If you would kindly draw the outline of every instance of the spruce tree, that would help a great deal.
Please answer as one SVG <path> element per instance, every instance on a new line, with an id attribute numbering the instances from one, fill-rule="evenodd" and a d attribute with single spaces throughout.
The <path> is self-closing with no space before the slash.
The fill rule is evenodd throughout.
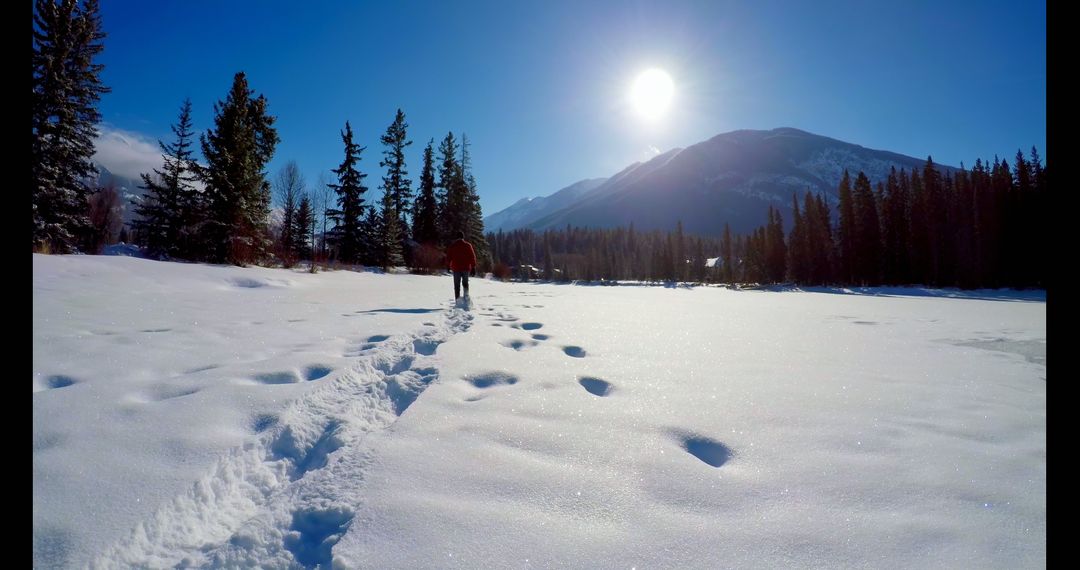
<path id="1" fill-rule="evenodd" d="M 293 258 L 300 260 L 312 258 L 312 241 L 315 219 L 311 198 L 307 193 L 303 193 L 300 198 L 296 213 L 293 219 L 293 226 L 291 233 L 293 239 L 291 245 Z"/>
<path id="2" fill-rule="evenodd" d="M 382 152 L 383 158 L 380 162 L 380 167 L 384 167 L 388 170 L 383 178 L 382 188 L 390 192 L 394 209 L 398 211 L 402 227 L 408 228 L 406 215 L 411 205 L 413 195 L 404 156 L 405 147 L 410 146 L 413 142 L 407 139 L 407 130 L 409 125 L 405 121 L 403 110 L 398 109 L 394 120 L 380 139 L 385 148 Z"/>
<path id="3" fill-rule="evenodd" d="M 402 254 L 401 225 L 401 220 L 395 207 L 395 198 L 390 189 L 385 189 L 381 204 L 381 210 L 375 232 L 375 254 L 381 267 L 385 269 L 401 265 L 405 262 Z"/>
<path id="4" fill-rule="evenodd" d="M 367 209 L 363 195 L 367 190 L 362 181 L 367 175 L 358 170 L 357 165 L 360 159 L 360 153 L 367 147 L 361 147 L 354 142 L 350 123 L 346 120 L 345 129 L 341 133 L 345 154 L 343 161 L 339 167 L 331 171 L 338 176 L 338 183 L 329 185 L 337 194 L 337 208 L 328 210 L 327 216 L 336 223 L 330 233 L 338 251 L 338 258 L 341 262 L 351 264 L 359 263 L 367 255 L 370 236 L 370 219 L 367 224 L 364 217 Z"/>
<path id="5" fill-rule="evenodd" d="M 726 283 L 730 284 L 734 282 L 733 262 L 734 258 L 732 238 L 729 225 L 726 221 L 721 242 L 721 260 L 722 264 L 721 271 L 721 279 Z"/>
<path id="6" fill-rule="evenodd" d="M 86 0 L 81 4 L 76 0 L 35 0 L 33 15 L 33 95 L 32 99 L 33 249 L 66 254 L 77 249 L 79 239 L 86 236 L 89 226 L 87 215 L 89 187 L 88 180 L 98 173 L 91 160 L 101 115 L 97 108 L 101 95 L 110 91 L 99 78 L 104 66 L 93 61 L 104 49 L 102 41 L 106 36 L 102 28 L 97 0 Z"/>
<path id="7" fill-rule="evenodd" d="M 214 127 L 199 138 L 207 166 L 199 172 L 205 184 L 209 211 L 205 228 L 208 261 L 243 265 L 266 256 L 269 245 L 267 228 L 271 196 L 270 187 L 263 170 L 272 157 L 279 138 L 273 126 L 275 118 L 268 114 L 266 96 L 254 97 L 243 72 L 237 72 L 226 100 L 214 104 Z"/>
<path id="8" fill-rule="evenodd" d="M 849 174 L 845 169 L 839 188 L 839 229 L 838 233 L 840 281 L 845 284 L 852 283 L 854 278 L 856 253 L 856 215 Z"/>
<path id="9" fill-rule="evenodd" d="M 863 285 L 880 283 L 880 225 L 875 197 L 869 180 L 864 173 L 860 171 L 856 178 L 853 194 L 855 217 L 856 280 Z"/>
<path id="10" fill-rule="evenodd" d="M 461 214 L 465 211 L 464 204 L 465 196 L 461 186 L 460 166 L 457 162 L 458 146 L 452 132 L 448 133 L 439 146 L 440 162 L 438 169 L 439 177 L 436 196 L 437 202 L 440 243 L 445 244 L 452 240 L 452 236 L 459 231 L 464 231 L 464 221 Z"/>
<path id="11" fill-rule="evenodd" d="M 197 165 L 194 160 L 191 148 L 194 136 L 192 128 L 190 99 L 185 99 L 180 112 L 178 123 L 171 126 L 177 140 L 169 145 L 158 141 L 164 159 L 163 170 L 153 169 L 153 176 L 149 173 L 142 173 L 143 187 L 146 191 L 142 199 L 134 208 L 138 218 L 133 224 L 143 236 L 150 256 L 181 257 L 193 258 L 196 254 L 196 240 L 202 215 L 202 193 L 195 188 Z"/>
<path id="12" fill-rule="evenodd" d="M 491 257 L 484 233 L 482 209 L 480 203 L 476 181 L 471 171 L 471 161 L 467 136 L 463 132 L 461 147 L 461 158 L 459 163 L 460 173 L 460 186 L 464 193 L 462 204 L 464 211 L 462 215 L 466 239 L 473 245 L 477 259 L 478 270 L 482 272 L 491 269 Z"/>
<path id="13" fill-rule="evenodd" d="M 423 167 L 421 173 L 418 192 L 413 209 L 413 224 L 412 228 L 414 240 L 421 244 L 433 246 L 439 242 L 438 211 L 438 204 L 436 200 L 433 158 L 433 138 L 425 148 L 423 158 Z"/>

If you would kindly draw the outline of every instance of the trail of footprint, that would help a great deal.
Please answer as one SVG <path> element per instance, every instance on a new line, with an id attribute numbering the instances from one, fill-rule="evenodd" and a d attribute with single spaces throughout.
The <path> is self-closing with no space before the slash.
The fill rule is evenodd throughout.
<path id="1" fill-rule="evenodd" d="M 470 329 L 473 315 L 452 309 L 444 312 L 445 324 L 418 335 L 392 337 L 382 350 L 356 360 L 345 374 L 326 374 L 332 379 L 290 403 L 280 415 L 260 414 L 248 420 L 256 440 L 234 449 L 216 463 L 214 468 L 189 488 L 136 526 L 129 535 L 103 550 L 91 566 L 165 566 L 246 567 L 254 560 L 291 560 L 302 567 L 330 566 L 330 550 L 353 522 L 351 507 L 334 504 L 326 489 L 333 489 L 332 496 L 354 500 L 362 493 L 364 468 L 373 460 L 369 450 L 360 445 L 370 433 L 388 428 L 412 405 L 425 388 L 438 378 L 438 369 L 415 364 L 427 357 L 419 351 L 431 350 L 452 335 Z M 329 367 L 310 365 L 303 374 L 312 379 Z M 195 517 L 202 522 L 199 533 L 193 536 L 186 522 Z M 472 379 L 480 386 L 499 381 L 482 374 Z M 285 378 L 280 372 L 271 379 Z"/>

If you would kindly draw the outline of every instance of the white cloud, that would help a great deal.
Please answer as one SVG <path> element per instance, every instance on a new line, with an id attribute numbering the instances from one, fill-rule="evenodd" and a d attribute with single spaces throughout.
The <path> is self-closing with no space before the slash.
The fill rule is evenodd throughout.
<path id="1" fill-rule="evenodd" d="M 156 168 L 161 170 L 164 160 L 157 141 L 139 133 L 114 128 L 107 125 L 98 125 L 99 135 L 95 143 L 95 153 L 92 159 L 101 164 L 116 175 L 138 180 L 140 173 L 150 173 Z"/>

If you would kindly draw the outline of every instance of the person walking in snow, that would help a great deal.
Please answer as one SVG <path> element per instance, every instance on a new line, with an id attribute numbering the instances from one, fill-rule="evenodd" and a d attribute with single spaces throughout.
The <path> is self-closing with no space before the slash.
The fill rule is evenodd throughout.
<path id="1" fill-rule="evenodd" d="M 446 248 L 446 265 L 453 273 L 455 300 L 459 298 L 462 285 L 467 298 L 469 295 L 469 285 L 468 278 L 470 273 L 475 274 L 476 257 L 473 245 L 465 240 L 464 232 L 459 231 L 456 239 Z"/>

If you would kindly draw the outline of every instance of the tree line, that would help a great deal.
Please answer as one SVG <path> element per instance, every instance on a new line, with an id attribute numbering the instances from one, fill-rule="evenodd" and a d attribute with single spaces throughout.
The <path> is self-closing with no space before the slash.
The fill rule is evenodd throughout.
<path id="1" fill-rule="evenodd" d="M 487 234 L 500 275 L 551 280 L 589 280 L 691 281 L 739 284 L 779 284 L 851 286 L 898 285 L 972 288 L 1045 287 L 1047 230 L 1046 167 L 1034 147 L 1027 156 L 1018 150 L 1013 163 L 995 158 L 992 163 L 978 159 L 972 169 L 940 170 L 929 156 L 922 169 L 892 169 L 885 180 L 874 185 L 862 171 L 853 180 L 846 170 L 839 184 L 835 213 L 823 194 L 792 194 L 792 222 L 787 232 L 779 209 L 769 206 L 766 223 L 747 235 L 733 235 L 726 223 L 721 237 L 684 236 L 681 221 L 673 231 L 638 232 L 633 228 L 566 228 L 541 232 L 525 229 Z"/>
<path id="2" fill-rule="evenodd" d="M 290 266 L 303 259 L 387 267 L 405 265 L 425 272 L 442 266 L 442 247 L 460 230 L 475 245 L 481 270 L 491 267 L 467 137 L 448 133 L 434 153 L 434 139 L 429 140 L 415 197 L 403 152 L 409 144 L 405 115 L 400 109 L 380 140 L 384 148 L 379 166 L 386 169 L 380 185 L 382 199 L 370 199 L 360 164 L 365 147 L 359 145 L 347 120 L 341 133 L 344 155 L 332 178 L 320 179 L 321 192 L 309 192 L 295 161 L 284 165 L 272 186 L 265 171 L 280 141 L 266 97 L 251 90 L 244 72 L 238 72 L 225 99 L 214 104 L 213 127 L 197 137 L 191 117 L 191 100 L 183 101 L 170 143 L 158 141 L 164 160 L 162 167 L 141 175 L 144 196 L 136 203 L 133 229 L 122 236 L 144 246 L 151 257 L 234 264 L 279 263 Z M 96 251 L 117 232 L 121 203 L 115 188 L 98 188 L 93 180 L 97 170 L 91 159 L 101 117 L 96 105 L 107 89 L 99 79 L 103 66 L 92 61 L 104 48 L 98 0 L 36 0 L 34 14 L 33 251 L 61 253 Z M 271 219 L 272 190 L 276 186 L 281 219 Z M 203 161 L 195 157 L 196 137 Z"/>

